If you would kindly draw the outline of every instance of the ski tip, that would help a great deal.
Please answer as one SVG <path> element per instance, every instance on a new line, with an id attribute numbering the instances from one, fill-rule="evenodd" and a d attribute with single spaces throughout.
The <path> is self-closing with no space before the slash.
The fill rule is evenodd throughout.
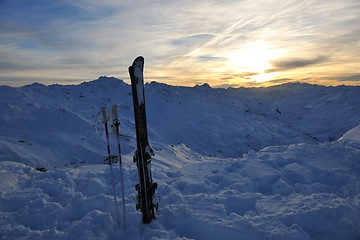
<path id="1" fill-rule="evenodd" d="M 135 58 L 135 60 L 134 60 L 132 65 L 134 65 L 136 63 L 143 63 L 144 61 L 144 57 L 142 56 L 137 56 L 139 57 Z"/>
<path id="2" fill-rule="evenodd" d="M 140 56 L 136 58 L 133 62 L 132 66 L 130 66 L 129 71 L 139 68 L 143 71 L 144 65 L 144 58 L 141 56 Z"/>
<path id="3" fill-rule="evenodd" d="M 140 56 L 136 58 L 133 62 L 132 66 L 137 66 L 135 65 L 142 66 L 143 68 L 144 62 L 144 58 L 141 56 Z"/>
<path id="4" fill-rule="evenodd" d="M 138 56 L 134 61 L 134 62 L 137 61 L 144 61 L 144 57 L 142 56 Z"/>
<path id="5" fill-rule="evenodd" d="M 144 66 L 144 58 L 141 56 L 140 56 L 136 58 L 133 62 L 131 66 L 130 65 L 128 71 L 129 69 L 130 78 L 133 79 L 134 77 L 135 72 L 139 69 L 140 69 L 142 73 L 143 72 Z"/>

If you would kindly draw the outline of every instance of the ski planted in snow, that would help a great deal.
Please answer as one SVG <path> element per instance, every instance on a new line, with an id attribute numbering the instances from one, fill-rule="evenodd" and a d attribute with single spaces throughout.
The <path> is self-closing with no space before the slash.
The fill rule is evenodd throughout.
<path id="1" fill-rule="evenodd" d="M 138 191 L 136 208 L 141 210 L 142 214 L 142 220 L 144 224 L 150 223 L 152 219 L 155 219 L 154 209 L 158 209 L 158 204 L 154 203 L 153 199 L 155 195 L 155 190 L 158 184 L 153 182 L 151 171 L 151 158 L 154 154 L 152 149 L 148 141 L 147 128 L 145 104 L 144 85 L 143 71 L 144 63 L 144 58 L 140 56 L 134 60 L 133 64 L 129 68 L 129 72 L 131 80 L 135 120 L 136 130 L 137 148 L 134 155 L 134 161 L 137 165 L 138 170 L 139 182 L 135 187 L 137 193 Z"/>

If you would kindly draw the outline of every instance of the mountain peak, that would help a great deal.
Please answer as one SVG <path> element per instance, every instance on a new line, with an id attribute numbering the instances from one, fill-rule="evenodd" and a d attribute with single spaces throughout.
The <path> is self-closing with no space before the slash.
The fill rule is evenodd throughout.
<path id="1" fill-rule="evenodd" d="M 194 88 L 206 89 L 210 89 L 211 88 L 209 84 L 207 83 L 203 83 L 205 84 L 199 85 L 198 84 L 192 88 L 196 89 Z"/>
<path id="2" fill-rule="evenodd" d="M 98 79 L 91 81 L 81 83 L 80 85 L 84 85 L 89 86 L 91 85 L 96 86 L 101 86 L 105 88 L 110 87 L 117 87 L 123 85 L 128 85 L 122 80 L 114 77 L 100 76 Z"/>
<path id="3" fill-rule="evenodd" d="M 122 81 L 122 80 L 116 78 L 111 76 L 111 77 L 104 76 L 100 76 L 97 80 L 102 81 L 114 80 L 119 81 L 119 80 Z"/>

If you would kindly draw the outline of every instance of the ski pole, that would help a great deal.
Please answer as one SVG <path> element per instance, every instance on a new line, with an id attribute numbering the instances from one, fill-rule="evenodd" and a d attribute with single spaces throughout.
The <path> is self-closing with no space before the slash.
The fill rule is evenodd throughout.
<path id="1" fill-rule="evenodd" d="M 124 230 L 126 230 L 125 208 L 125 201 L 124 186 L 123 175 L 122 162 L 121 153 L 119 128 L 120 122 L 118 114 L 118 105 L 116 104 L 114 105 L 113 105 L 111 110 L 113 119 L 113 124 L 115 125 L 116 129 L 116 133 L 118 146 L 119 158 L 120 174 L 121 180 L 122 198 L 123 217 Z"/>
<path id="2" fill-rule="evenodd" d="M 107 107 L 101 107 L 101 109 L 103 116 L 104 121 L 103 122 L 105 126 L 105 130 L 107 143 L 108 157 L 110 168 L 112 183 L 114 200 L 115 204 L 116 213 L 118 225 L 120 226 L 120 223 L 118 209 L 116 195 L 114 179 L 112 164 L 112 158 L 110 150 L 109 137 L 108 128 L 107 121 L 108 123 L 107 112 Z"/>

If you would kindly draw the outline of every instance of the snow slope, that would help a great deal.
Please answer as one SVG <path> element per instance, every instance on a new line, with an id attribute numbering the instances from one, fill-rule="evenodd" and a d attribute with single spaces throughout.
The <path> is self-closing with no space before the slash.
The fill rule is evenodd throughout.
<path id="1" fill-rule="evenodd" d="M 20 88 L 0 86 L 0 233 L 1 239 L 291 239 L 360 239 L 360 97 L 360 87 L 327 87 L 295 83 L 266 88 L 213 89 L 206 84 L 192 88 L 173 86 L 157 83 L 147 84 L 145 88 L 149 134 L 149 140 L 155 150 L 156 155 L 152 160 L 153 177 L 158 184 L 157 194 L 161 195 L 160 210 L 155 221 L 148 225 L 143 225 L 133 199 L 137 177 L 136 165 L 132 163 L 132 156 L 136 143 L 130 86 L 114 78 L 102 77 L 94 81 L 72 86 L 31 84 Z M 127 230 L 123 231 L 116 224 L 109 167 L 102 164 L 106 154 L 105 136 L 99 137 L 94 128 L 94 120 L 101 106 L 119 104 L 121 142 L 123 152 L 126 205 Z M 120 192 L 119 171 L 116 167 L 116 189 Z M 115 154 L 116 140 L 111 138 L 112 148 Z M 36 168 L 47 168 L 46 172 L 37 171 Z"/>
<path id="2" fill-rule="evenodd" d="M 341 140 L 347 140 L 360 141 L 360 123 L 359 125 L 352 129 L 346 133 L 341 137 Z"/>

